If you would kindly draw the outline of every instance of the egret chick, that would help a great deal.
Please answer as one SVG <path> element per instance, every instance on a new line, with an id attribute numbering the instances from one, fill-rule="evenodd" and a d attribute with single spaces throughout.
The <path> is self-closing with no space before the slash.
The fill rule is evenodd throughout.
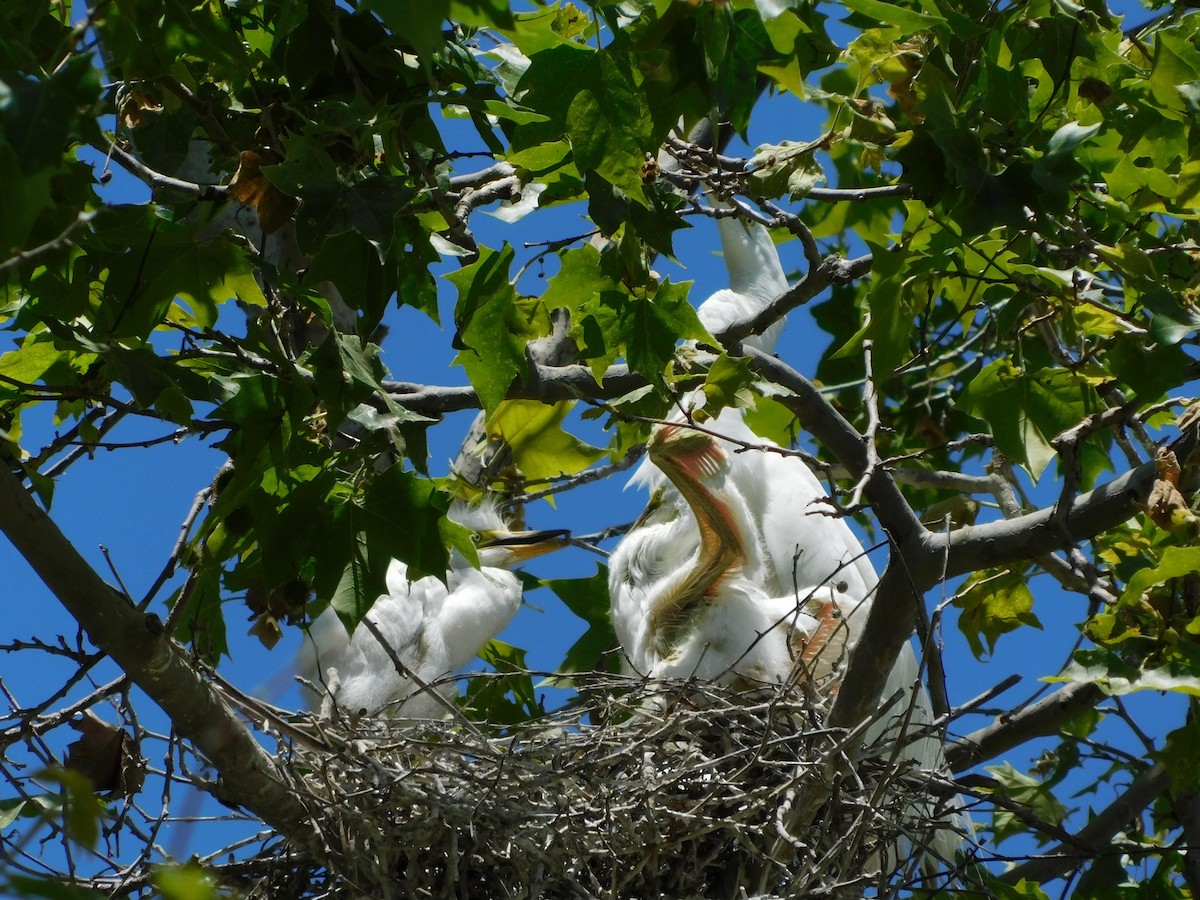
<path id="1" fill-rule="evenodd" d="M 742 496 L 728 478 L 731 460 L 712 436 L 669 423 L 654 429 L 648 448 L 650 459 L 672 484 L 687 507 L 658 506 L 620 544 L 610 560 L 610 589 L 614 627 L 633 670 L 654 677 L 679 677 L 751 685 L 783 682 L 791 679 L 798 666 L 812 678 L 829 673 L 833 666 L 820 667 L 822 652 L 836 631 L 827 624 L 836 619 L 835 598 L 829 588 L 818 588 L 809 596 L 771 596 L 763 589 L 764 559 L 755 526 Z"/>
<path id="2" fill-rule="evenodd" d="M 511 532 L 495 505 L 486 502 L 473 505 L 454 503 L 448 517 L 476 534 L 480 568 L 475 568 L 458 550 L 452 550 L 445 582 L 431 575 L 410 581 L 406 564 L 397 560 L 390 562 L 386 578 L 387 592 L 377 599 L 361 624 L 350 634 L 331 606 L 313 621 L 299 655 L 298 668 L 306 679 L 325 688 L 319 699 L 323 716 L 329 717 L 336 708 L 347 714 L 384 715 L 409 719 L 444 717 L 453 688 L 437 682 L 466 665 L 515 615 L 523 598 L 520 582 L 509 569 L 531 558 L 565 545 L 566 530 Z M 370 622 L 388 646 L 384 646 L 366 622 Z M 398 668 L 389 649 L 399 658 L 405 672 Z"/>

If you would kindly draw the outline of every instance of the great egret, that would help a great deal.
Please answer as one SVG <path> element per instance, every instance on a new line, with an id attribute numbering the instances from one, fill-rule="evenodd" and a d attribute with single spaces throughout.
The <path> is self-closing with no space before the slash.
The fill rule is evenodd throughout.
<path id="1" fill-rule="evenodd" d="M 609 560 L 613 622 L 632 667 L 649 674 L 706 675 L 721 672 L 745 650 L 739 673 L 752 669 L 766 682 L 802 677 L 835 691 L 843 662 L 861 634 L 879 579 L 860 542 L 843 519 L 830 516 L 827 492 L 803 460 L 776 452 L 777 445 L 756 435 L 745 423 L 741 409 L 728 408 L 704 422 L 705 429 L 718 436 L 707 456 L 720 450 L 728 461 L 714 474 L 694 467 L 671 473 L 661 429 L 651 438 L 650 455 L 629 483 L 653 489 L 651 504 Z M 776 249 L 765 227 L 728 216 L 717 221 L 731 287 L 712 294 L 698 309 L 699 318 L 712 331 L 758 314 L 788 287 Z M 864 735 L 868 743 L 884 737 L 902 743 L 899 756 L 930 772 L 945 768 L 941 740 L 923 732 L 933 718 L 928 695 L 919 683 L 919 665 L 911 644 L 905 644 L 890 673 L 881 699 L 901 697 Z M 689 558 L 697 568 L 715 559 L 714 569 L 703 575 L 726 592 L 727 604 L 701 599 L 692 611 L 704 611 L 706 626 L 692 616 L 693 630 L 677 637 L 675 655 L 668 661 L 658 661 L 653 652 L 651 603 L 659 602 Z M 717 570 L 723 558 L 712 550 L 701 552 L 705 541 L 726 540 L 735 533 L 746 562 Z M 938 831 L 935 853 L 951 860 L 965 826 L 952 814 L 948 828 Z M 680 488 L 679 472 L 701 486 L 704 477 L 715 502 L 704 512 Z M 704 403 L 700 391 L 686 396 L 671 421 L 681 423 Z M 744 343 L 772 353 L 782 322 Z"/>
<path id="2" fill-rule="evenodd" d="M 804 596 L 794 592 L 772 597 L 764 588 L 767 572 L 758 532 L 743 498 L 729 478 L 732 469 L 728 455 L 713 437 L 682 425 L 668 424 L 655 428 L 648 445 L 649 458 L 677 490 L 687 510 L 668 505 L 655 507 L 618 547 L 610 559 L 610 591 L 614 626 L 632 669 L 652 677 L 680 677 L 751 686 L 788 681 L 797 675 L 820 681 L 833 670 L 824 650 L 840 642 L 833 639 L 840 611 L 834 590 L 820 585 Z"/>
<path id="3" fill-rule="evenodd" d="M 302 675 L 325 690 L 319 699 L 323 715 L 329 716 L 334 706 L 347 714 L 378 714 L 407 718 L 440 718 L 445 714 L 447 687 L 426 688 L 467 664 L 485 644 L 509 623 L 521 604 L 521 583 L 508 569 L 528 559 L 564 545 L 567 531 L 510 531 L 495 505 L 485 502 L 472 505 L 455 503 L 448 517 L 476 534 L 480 567 L 476 569 L 455 549 L 444 583 L 433 575 L 409 581 L 407 565 L 395 559 L 390 563 L 386 578 L 387 593 L 380 596 L 351 635 L 331 607 L 323 611 L 311 625 L 297 665 Z M 407 671 L 401 672 L 379 638 L 383 638 Z"/>

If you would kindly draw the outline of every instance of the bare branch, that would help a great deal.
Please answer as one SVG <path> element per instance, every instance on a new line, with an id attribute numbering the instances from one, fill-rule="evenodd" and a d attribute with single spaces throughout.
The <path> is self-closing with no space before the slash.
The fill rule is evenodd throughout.
<path id="1" fill-rule="evenodd" d="M 170 716 L 180 735 L 192 741 L 222 774 L 217 789 L 224 802 L 247 808 L 283 832 L 304 840 L 307 812 L 277 777 L 275 764 L 240 721 L 192 667 L 167 634 L 156 616 L 146 615 L 102 580 L 10 472 L 0 472 L 0 528 L 47 586 L 87 632 L 92 641 L 106 653 Z"/>
<path id="2" fill-rule="evenodd" d="M 228 189 L 225 185 L 201 184 L 183 180 L 154 171 L 114 141 L 110 141 L 108 147 L 95 149 L 110 153 L 112 157 L 125 168 L 144 182 L 153 190 L 167 190 L 176 191 L 206 201 L 223 201 L 229 199 Z"/>
<path id="3" fill-rule="evenodd" d="M 1096 685 L 1089 683 L 1077 683 L 1067 685 L 1045 698 L 1021 710 L 998 717 L 994 722 L 947 746 L 946 757 L 951 770 L 957 772 L 966 770 L 995 757 L 1034 738 L 1057 732 L 1063 723 L 1098 702 L 1104 694 Z"/>

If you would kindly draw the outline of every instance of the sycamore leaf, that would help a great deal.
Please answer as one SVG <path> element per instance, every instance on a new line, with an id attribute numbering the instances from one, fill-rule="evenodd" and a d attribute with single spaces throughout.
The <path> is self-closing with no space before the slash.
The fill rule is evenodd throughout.
<path id="1" fill-rule="evenodd" d="M 818 150 L 828 150 L 829 138 L 824 136 L 817 140 L 809 142 L 784 141 L 777 145 L 760 145 L 749 163 L 752 173 L 752 181 L 761 195 L 771 197 L 780 196 L 787 193 L 793 201 L 801 199 L 813 188 L 825 181 L 824 171 L 815 155 Z"/>
<path id="2" fill-rule="evenodd" d="M 1188 668 L 1171 664 L 1145 669 L 1130 665 L 1119 658 L 1113 650 L 1082 650 L 1076 652 L 1074 659 L 1059 675 L 1041 679 L 1053 683 L 1093 683 L 1108 695 L 1122 695 L 1145 690 L 1173 692 L 1200 697 L 1200 677 Z"/>
<path id="3" fill-rule="evenodd" d="M 999 793 L 1024 807 L 1040 820 L 1050 825 L 1058 825 L 1067 815 L 1067 809 L 1053 794 L 1050 785 L 1019 771 L 1007 762 L 1000 765 L 985 767 L 985 771 L 996 781 Z M 1010 809 L 997 807 L 994 813 L 995 833 L 997 843 L 1008 837 L 1028 831 L 1028 826 Z"/>
<path id="4" fill-rule="evenodd" d="M 85 710 L 81 716 L 71 722 L 71 727 L 82 733 L 80 738 L 68 745 L 64 766 L 89 778 L 97 792 L 115 796 L 131 797 L 140 791 L 145 779 L 145 762 L 139 754 L 133 737 L 126 731 L 103 721 L 90 710 Z"/>
<path id="5" fill-rule="evenodd" d="M 1009 358 L 1001 358 L 988 365 L 969 383 L 955 405 L 963 411 L 987 423 L 999 449 L 1008 457 L 1021 463 L 1037 479 L 1055 454 L 1050 442 L 1057 434 L 1076 424 L 1100 406 L 1095 391 L 1085 376 L 1064 369 L 1046 368 L 1030 373 L 1015 366 Z"/>
<path id="6" fill-rule="evenodd" d="M 669 361 L 674 358 L 678 338 L 699 340 L 713 345 L 715 341 L 700 322 L 693 307 L 687 301 L 689 284 L 676 285 L 665 279 L 651 298 L 632 297 L 621 309 L 621 328 L 625 341 L 627 358 L 631 369 L 654 379 L 660 379 Z"/>
<path id="7" fill-rule="evenodd" d="M 966 637 L 972 651 L 977 658 L 984 656 L 985 650 L 980 638 L 986 639 L 986 653 L 993 653 L 999 636 L 1025 626 L 1042 627 L 1032 610 L 1034 598 L 1021 571 L 1004 570 L 999 573 L 976 573 L 967 580 L 954 598 L 954 604 L 964 610 L 959 618 L 959 627 Z"/>
<path id="8" fill-rule="evenodd" d="M 54 768 L 40 772 L 38 778 L 56 783 L 63 788 L 64 801 L 62 806 L 63 824 L 67 837 L 80 846 L 90 850 L 94 848 L 100 834 L 100 823 L 106 812 L 106 805 L 98 798 L 93 781 L 86 775 L 71 768 Z"/>
<path id="9" fill-rule="evenodd" d="M 454 362 L 463 366 L 477 391 L 486 411 L 493 411 L 503 399 L 516 379 L 525 377 L 527 370 L 526 346 L 531 340 L 551 333 L 547 308 L 539 299 L 519 296 L 509 281 L 508 271 L 514 255 L 511 247 L 507 245 L 499 252 L 484 247 L 476 262 L 446 276 L 459 291 L 454 315 L 458 328 L 457 342 L 461 349 Z"/>
<path id="10" fill-rule="evenodd" d="M 552 590 L 574 614 L 588 624 L 588 629 L 570 648 L 556 671 L 564 673 L 583 673 L 606 671 L 617 674 L 623 669 L 621 652 L 613 652 L 619 645 L 611 621 L 606 569 L 597 563 L 597 571 L 589 578 L 545 580 L 541 583 Z M 573 680 L 557 678 L 553 682 L 560 687 L 570 687 Z"/>
<path id="11" fill-rule="evenodd" d="M 588 467 L 604 455 L 604 451 L 582 441 L 563 430 L 562 425 L 574 402 L 565 402 L 550 404 L 534 401 L 515 400 L 501 402 L 487 423 L 488 439 L 506 444 L 511 451 L 514 464 L 526 480 L 538 480 L 574 474 Z"/>
<path id="12" fill-rule="evenodd" d="M 479 657 L 495 669 L 499 676 L 490 675 L 471 679 L 465 692 L 464 707 L 472 717 L 496 725 L 513 725 L 541 716 L 542 711 L 537 701 L 535 689 L 525 661 L 525 651 L 498 640 L 492 640 L 480 650 Z"/>
<path id="13" fill-rule="evenodd" d="M 749 388 L 755 377 L 750 368 L 750 360 L 745 357 L 733 358 L 723 353 L 710 366 L 702 387 L 705 397 L 704 411 L 714 417 L 725 407 L 754 408 L 755 402 L 753 393 Z"/>
<path id="14" fill-rule="evenodd" d="M 1200 570 L 1200 547 L 1188 547 L 1168 546 L 1163 552 L 1157 565 L 1139 569 L 1129 580 L 1120 598 L 1120 604 L 1134 603 L 1151 587 L 1173 579 L 1191 575 Z"/>
<path id="15" fill-rule="evenodd" d="M 643 189 L 642 170 L 646 155 L 655 149 L 654 130 L 646 93 L 641 87 L 641 76 L 626 56 L 606 52 L 593 55 L 583 88 L 573 97 L 567 112 L 566 123 L 577 165 L 581 171 L 594 170 L 639 203 L 647 205 Z"/>
<path id="16" fill-rule="evenodd" d="M 884 0 L 843 0 L 844 5 L 851 10 L 862 14 L 882 23 L 894 25 L 900 28 L 904 33 L 909 34 L 946 24 L 946 19 L 940 16 L 921 13 L 894 2 L 884 2 Z"/>
<path id="17" fill-rule="evenodd" d="M 272 183 L 260 169 L 264 166 L 278 164 L 282 160 L 275 152 L 247 150 L 242 152 L 238 169 L 228 186 L 229 193 L 237 200 L 254 209 L 264 232 L 270 234 L 282 227 L 295 213 L 298 203 L 296 199 L 286 194 Z"/>
<path id="18" fill-rule="evenodd" d="M 220 896 L 212 877 L 197 864 L 189 863 L 182 865 L 166 865 L 156 868 L 154 875 L 154 883 L 164 900 L 216 900 Z"/>

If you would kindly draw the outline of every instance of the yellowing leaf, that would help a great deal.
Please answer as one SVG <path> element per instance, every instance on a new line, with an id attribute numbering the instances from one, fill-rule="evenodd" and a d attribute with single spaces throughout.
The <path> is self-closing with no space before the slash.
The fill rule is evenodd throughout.
<path id="1" fill-rule="evenodd" d="M 1170 665 L 1147 669 L 1116 663 L 1116 655 L 1105 651 L 1082 651 L 1077 653 L 1074 661 L 1059 675 L 1041 679 L 1053 683 L 1088 683 L 1096 685 L 1109 695 L 1123 695 L 1143 690 L 1166 691 L 1200 697 L 1200 677 L 1180 670 Z"/>
<path id="2" fill-rule="evenodd" d="M 514 464 L 526 479 L 537 480 L 574 474 L 588 467 L 604 455 L 603 451 L 584 442 L 563 430 L 562 425 L 574 403 L 566 401 L 550 405 L 534 401 L 502 401 L 488 422 L 487 429 L 490 440 L 504 442 L 511 450 Z"/>
<path id="3" fill-rule="evenodd" d="M 1032 612 L 1033 598 L 1021 571 L 1005 570 L 998 573 L 978 573 L 970 577 L 954 598 L 954 604 L 964 610 L 959 618 L 959 625 L 976 657 L 982 657 L 985 652 L 981 637 L 987 641 L 987 654 L 993 652 L 999 636 L 1025 625 L 1041 628 L 1041 624 Z"/>
<path id="4" fill-rule="evenodd" d="M 272 233 L 282 227 L 293 215 L 299 202 L 275 186 L 261 171 L 262 166 L 274 165 L 282 161 L 278 155 L 269 151 L 242 151 L 238 169 L 228 187 L 231 196 L 255 210 L 264 233 Z"/>

